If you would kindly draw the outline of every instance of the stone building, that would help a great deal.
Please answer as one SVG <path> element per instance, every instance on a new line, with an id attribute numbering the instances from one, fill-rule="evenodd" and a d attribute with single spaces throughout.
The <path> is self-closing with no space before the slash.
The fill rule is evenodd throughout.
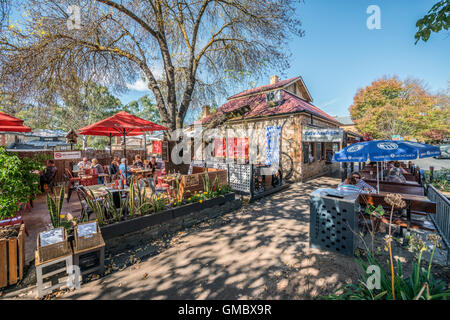
<path id="1" fill-rule="evenodd" d="M 294 181 L 301 181 L 330 172 L 333 167 L 331 160 L 332 154 L 341 149 L 346 142 L 344 139 L 345 133 L 337 120 L 312 104 L 312 98 L 301 76 L 281 81 L 277 76 L 271 76 L 270 84 L 250 89 L 229 97 L 227 102 L 211 114 L 208 106 L 203 107 L 202 118 L 189 127 L 194 131 L 196 126 L 201 126 L 203 130 L 209 128 L 217 128 L 219 137 L 215 139 L 215 158 L 230 158 L 230 149 L 235 148 L 231 157 L 238 158 L 245 161 L 249 158 L 247 149 L 259 149 L 257 163 L 267 164 L 268 158 L 281 159 L 280 163 L 285 177 Z M 196 152 L 193 160 L 205 160 L 200 158 Z M 230 137 L 228 128 L 233 130 L 233 137 Z M 241 147 L 236 148 L 236 144 L 238 140 Z M 280 141 L 275 144 L 268 141 Z M 275 157 L 270 153 L 275 151 Z M 204 158 L 204 154 L 199 155 Z"/>

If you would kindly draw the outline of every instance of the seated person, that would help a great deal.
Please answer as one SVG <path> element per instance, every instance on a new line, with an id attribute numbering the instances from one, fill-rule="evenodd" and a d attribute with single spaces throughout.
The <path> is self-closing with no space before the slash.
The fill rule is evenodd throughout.
<path id="1" fill-rule="evenodd" d="M 93 159 L 92 160 L 92 169 L 96 170 L 95 171 L 95 174 L 104 174 L 104 170 L 102 165 L 97 162 L 99 161 L 95 158 Z M 104 178 L 102 175 L 101 177 L 97 177 L 97 184 L 104 184 Z"/>
<path id="2" fill-rule="evenodd" d="M 136 155 L 135 158 L 134 165 L 138 167 L 139 168 L 143 169 L 144 168 L 144 164 L 140 156 L 141 155 Z"/>
<path id="3" fill-rule="evenodd" d="M 362 181 L 361 174 L 358 172 L 353 172 L 352 175 L 353 179 L 354 177 L 356 181 L 356 186 L 360 188 L 365 193 L 376 193 L 376 189 L 367 183 L 363 180 Z"/>
<path id="4" fill-rule="evenodd" d="M 121 165 L 120 163 L 119 169 L 125 179 L 128 180 L 132 175 L 132 171 L 130 171 L 130 169 L 127 165 L 127 160 L 124 158 L 121 159 Z"/>
<path id="5" fill-rule="evenodd" d="M 112 176 L 113 175 L 117 175 L 115 174 L 119 173 L 120 159 L 119 157 L 114 157 L 112 161 L 110 167 Z"/>
<path id="6" fill-rule="evenodd" d="M 403 175 L 403 173 L 408 173 L 402 168 L 400 168 L 400 164 L 399 162 L 395 162 L 393 167 L 389 170 L 389 174 L 387 177 L 387 181 L 392 182 L 397 182 L 404 183 L 406 182 L 406 178 Z"/>
<path id="7" fill-rule="evenodd" d="M 92 162 L 88 161 L 88 158 L 86 157 L 84 157 L 82 161 L 81 161 L 76 165 L 78 166 L 80 170 L 85 169 L 90 169 L 92 164 L 90 163 Z"/>
<path id="8" fill-rule="evenodd" d="M 357 183 L 356 180 L 353 176 L 350 177 L 345 180 L 345 181 L 338 185 L 337 190 L 342 193 L 345 194 L 358 194 L 362 193 L 362 189 L 356 186 Z"/>
<path id="9" fill-rule="evenodd" d="M 57 169 L 53 160 L 48 160 L 47 163 L 46 167 L 43 172 L 40 176 L 40 188 L 43 193 L 44 191 L 44 185 L 46 184 L 50 184 L 54 178 L 56 174 Z"/>

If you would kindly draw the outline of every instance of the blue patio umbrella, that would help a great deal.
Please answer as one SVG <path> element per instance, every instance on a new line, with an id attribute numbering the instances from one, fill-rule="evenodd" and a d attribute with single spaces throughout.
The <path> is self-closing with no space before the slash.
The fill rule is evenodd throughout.
<path id="1" fill-rule="evenodd" d="M 426 144 L 416 142 L 387 140 L 374 140 L 372 141 L 361 142 L 353 144 L 334 154 L 332 161 L 335 162 L 364 162 L 368 161 L 377 162 L 387 161 L 410 160 L 419 159 L 441 155 L 440 148 Z M 379 193 L 378 173 L 377 171 L 377 183 L 378 191 Z"/>

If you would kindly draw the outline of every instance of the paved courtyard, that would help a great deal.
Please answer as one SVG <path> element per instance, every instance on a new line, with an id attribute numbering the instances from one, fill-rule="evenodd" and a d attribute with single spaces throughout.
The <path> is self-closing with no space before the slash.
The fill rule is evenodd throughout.
<path id="1" fill-rule="evenodd" d="M 322 177 L 303 184 L 299 183 L 292 185 L 289 189 L 261 200 L 237 210 L 175 234 L 155 240 L 140 239 L 115 252 L 108 250 L 106 260 L 108 275 L 84 284 L 79 290 L 57 294 L 52 298 L 73 299 L 312 299 L 332 292 L 346 282 L 358 282 L 360 270 L 354 258 L 309 248 L 309 194 L 318 187 L 334 187 L 339 183 L 338 179 Z M 404 248 L 394 247 L 394 254 L 405 264 L 405 273 L 413 257 Z M 19 299 L 33 299 L 35 295 L 33 287 L 20 293 Z M 448 267 L 438 267 L 438 275 L 449 274 Z M 145 255 L 144 251 L 154 251 L 149 255 Z M 118 266 L 119 261 L 129 262 Z M 3 298 L 13 297 L 8 295 Z"/>

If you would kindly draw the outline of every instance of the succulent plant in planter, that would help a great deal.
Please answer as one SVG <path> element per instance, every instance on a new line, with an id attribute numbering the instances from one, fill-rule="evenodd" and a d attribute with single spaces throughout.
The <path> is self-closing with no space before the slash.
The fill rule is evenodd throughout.
<path id="1" fill-rule="evenodd" d="M 65 193 L 65 189 L 63 185 L 60 191 L 59 196 L 56 195 L 56 192 L 53 192 L 54 196 L 52 198 L 48 193 L 47 196 L 47 205 L 50 216 L 50 219 L 53 227 L 56 228 L 61 227 L 61 215 L 64 198 Z"/>

